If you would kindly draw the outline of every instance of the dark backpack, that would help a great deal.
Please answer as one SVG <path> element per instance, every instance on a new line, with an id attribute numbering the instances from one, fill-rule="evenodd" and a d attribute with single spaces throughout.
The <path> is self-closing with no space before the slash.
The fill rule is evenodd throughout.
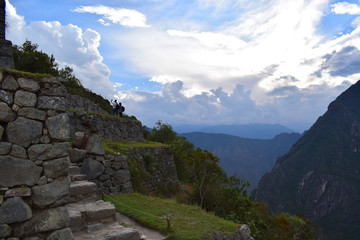
<path id="1" fill-rule="evenodd" d="M 116 103 L 116 109 L 117 111 L 120 107 L 119 104 Z"/>
<path id="2" fill-rule="evenodd" d="M 124 112 L 125 111 L 125 107 L 123 105 L 121 111 Z"/>

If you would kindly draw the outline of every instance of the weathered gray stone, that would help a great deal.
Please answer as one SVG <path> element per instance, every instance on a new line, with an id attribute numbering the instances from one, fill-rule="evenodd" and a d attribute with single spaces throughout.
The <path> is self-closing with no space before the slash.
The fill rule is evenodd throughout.
<path id="1" fill-rule="evenodd" d="M 12 106 L 12 110 L 16 112 L 19 112 L 17 111 L 21 108 L 16 104 L 13 104 Z"/>
<path id="2" fill-rule="evenodd" d="M 4 197 L 3 195 L 0 195 L 0 205 L 3 203 Z"/>
<path id="3" fill-rule="evenodd" d="M 37 99 L 37 98 L 36 94 L 29 92 L 21 90 L 15 93 L 14 100 L 15 104 L 16 104 L 20 106 L 27 107 L 33 107 L 36 105 Z"/>
<path id="4" fill-rule="evenodd" d="M 19 78 L 18 81 L 19 84 L 21 88 L 27 91 L 34 92 L 38 92 L 40 90 L 40 86 L 38 82 L 32 79 Z"/>
<path id="5" fill-rule="evenodd" d="M 44 176 L 42 176 L 39 180 L 37 184 L 41 186 L 47 184 L 47 178 Z"/>
<path id="6" fill-rule="evenodd" d="M 86 151 L 82 149 L 74 148 L 70 148 L 69 153 L 69 157 L 71 162 L 73 163 L 81 161 L 85 159 L 86 155 Z"/>
<path id="7" fill-rule="evenodd" d="M 250 240 L 251 238 L 251 231 L 249 227 L 250 226 L 245 225 L 247 224 L 243 224 L 241 225 L 239 230 L 240 234 L 244 240 Z"/>
<path id="8" fill-rule="evenodd" d="M 13 143 L 11 150 L 10 155 L 16 157 L 25 159 L 27 158 L 27 154 L 25 148 L 22 147 L 18 145 L 14 144 Z"/>
<path id="9" fill-rule="evenodd" d="M 2 102 L 0 102 L 0 122 L 10 122 L 16 119 L 16 114 L 6 103 Z"/>
<path id="10" fill-rule="evenodd" d="M 9 90 L 16 90 L 19 86 L 18 82 L 15 79 L 15 78 L 9 75 L 7 76 L 6 76 L 1 85 L 2 89 Z"/>
<path id="11" fill-rule="evenodd" d="M 5 90 L 0 90 L 0 100 L 1 100 L 10 105 L 11 104 L 13 103 L 13 94 L 9 92 L 3 91 Z"/>
<path id="12" fill-rule="evenodd" d="M 119 171 L 115 171 L 113 176 L 115 180 L 116 184 L 120 184 L 125 183 L 129 181 L 131 176 L 130 177 L 130 173 L 129 170 L 117 170 Z"/>
<path id="13" fill-rule="evenodd" d="M 82 216 L 80 212 L 81 211 L 74 210 L 69 210 L 70 226 L 73 229 L 80 230 L 81 226 L 82 228 L 83 222 Z"/>
<path id="14" fill-rule="evenodd" d="M 6 155 L 10 152 L 12 144 L 8 142 L 0 142 L 0 155 Z"/>
<path id="15" fill-rule="evenodd" d="M 33 202 L 33 205 L 40 208 L 44 208 L 56 202 L 57 201 L 69 196 L 70 182 L 70 178 L 67 176 L 63 177 L 61 177 L 56 179 L 52 182 L 51 183 L 40 186 L 34 186 L 32 189 L 32 196 L 31 198 Z"/>
<path id="16" fill-rule="evenodd" d="M 42 240 L 44 239 L 36 236 L 31 236 L 33 237 L 27 237 L 22 240 Z"/>
<path id="17" fill-rule="evenodd" d="M 23 223 L 14 227 L 13 232 L 15 236 L 20 236 L 20 237 L 43 232 L 55 231 L 56 230 L 68 227 L 70 222 L 68 213 L 66 208 L 62 207 L 58 207 L 60 208 L 42 210 L 33 212 L 33 216 L 30 220 Z"/>
<path id="18" fill-rule="evenodd" d="M 19 197 L 14 197 L 6 200 L 0 207 L 0 224 L 5 224 L 3 223 L 9 224 L 11 223 L 22 222 L 31 218 L 32 216 L 32 212 L 29 206 Z"/>
<path id="19" fill-rule="evenodd" d="M 49 144 L 51 141 L 49 136 L 47 135 L 43 135 L 40 139 L 40 143 L 43 144 Z"/>
<path id="20" fill-rule="evenodd" d="M 26 159 L 20 159 L 8 156 L 0 156 L 0 186 L 11 187 L 21 185 L 33 186 L 37 183 L 40 177 L 41 171 L 42 173 L 42 168 L 35 165 L 33 162 Z"/>
<path id="21" fill-rule="evenodd" d="M 68 152 L 70 148 L 69 144 L 66 142 L 59 142 L 61 143 L 47 144 L 39 144 L 33 145 L 28 148 L 28 154 L 30 159 L 33 160 L 47 160 L 51 159 L 64 157 L 67 156 Z"/>
<path id="22" fill-rule="evenodd" d="M 129 228 L 122 228 L 124 229 L 116 230 L 112 231 L 108 233 L 102 238 L 99 240 L 140 240 L 141 238 L 139 232 L 138 233 L 135 229 Z"/>
<path id="23" fill-rule="evenodd" d="M 66 141 L 70 139 L 70 122 L 67 114 L 63 113 L 58 115 L 54 117 L 49 117 L 45 122 L 45 124 L 49 132 L 51 140 L 52 139 Z"/>
<path id="24" fill-rule="evenodd" d="M 104 155 L 105 153 L 105 152 L 102 146 L 102 137 L 98 135 L 92 135 L 87 139 L 86 148 L 87 153 L 100 155 Z"/>
<path id="25" fill-rule="evenodd" d="M 24 108 L 20 108 L 18 112 L 18 115 L 21 116 L 32 119 L 36 120 L 40 120 L 42 121 L 46 119 L 46 112 L 32 107 L 22 107 Z"/>
<path id="26" fill-rule="evenodd" d="M 69 170 L 70 161 L 68 157 L 62 157 L 64 158 L 59 158 L 54 160 L 50 160 L 43 163 L 43 167 L 45 176 L 48 177 L 57 178 L 66 174 L 70 171 Z"/>
<path id="27" fill-rule="evenodd" d="M 100 175 L 104 172 L 105 168 L 101 163 L 95 160 L 91 159 L 86 159 L 83 163 L 83 164 L 81 168 L 81 173 L 86 174 L 89 180 L 90 179 L 94 179 Z"/>
<path id="28" fill-rule="evenodd" d="M 61 85 L 56 87 L 43 88 L 41 89 L 41 93 L 42 95 L 53 96 L 61 96 L 61 97 L 65 96 L 67 92 L 65 86 Z"/>
<path id="29" fill-rule="evenodd" d="M 8 141 L 17 144 L 26 148 L 27 147 L 32 143 L 36 143 L 39 139 L 42 133 L 42 129 L 43 125 L 41 122 L 24 118 L 23 117 L 19 117 L 14 121 L 9 123 L 6 129 L 6 132 L 8 137 Z"/>
<path id="30" fill-rule="evenodd" d="M 31 196 L 31 189 L 27 187 L 18 187 L 20 188 L 15 188 L 8 190 L 5 192 L 5 196 L 6 198 L 13 197 L 26 197 Z"/>
<path id="31" fill-rule="evenodd" d="M 46 239 L 47 240 L 73 240 L 74 238 L 72 232 L 70 228 L 66 228 L 64 229 L 58 230 L 49 235 Z"/>
<path id="32" fill-rule="evenodd" d="M 59 79 L 61 78 L 53 77 L 45 77 L 41 79 L 41 82 L 45 83 L 49 83 L 57 85 L 60 84 L 60 80 Z"/>
<path id="33" fill-rule="evenodd" d="M 37 108 L 41 109 L 50 110 L 63 111 L 63 113 L 66 109 L 65 98 L 63 97 L 58 97 L 44 96 L 40 96 L 38 99 Z"/>
<path id="34" fill-rule="evenodd" d="M 11 228 L 6 224 L 0 224 L 0 238 L 4 238 L 10 235 L 11 233 Z"/>
<path id="35" fill-rule="evenodd" d="M 73 137 L 73 141 L 72 143 L 74 148 L 76 148 L 81 149 L 85 147 L 84 142 L 84 140 L 86 144 L 86 133 L 84 132 L 75 132 L 74 136 Z"/>
<path id="36" fill-rule="evenodd" d="M 0 124 L 0 140 L 1 140 L 3 135 L 4 129 Z"/>

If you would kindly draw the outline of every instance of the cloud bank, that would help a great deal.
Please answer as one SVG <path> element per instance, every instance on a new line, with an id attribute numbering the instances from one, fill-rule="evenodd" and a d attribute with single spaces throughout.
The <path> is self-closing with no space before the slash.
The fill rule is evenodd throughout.
<path id="1" fill-rule="evenodd" d="M 34 21 L 29 24 L 8 4 L 8 19 L 11 23 L 8 38 L 18 44 L 23 42 L 26 38 L 38 44 L 46 53 L 53 54 L 62 65 L 68 65 L 74 69 L 76 76 L 82 80 L 85 86 L 109 98 L 117 97 L 126 107 L 127 114 L 136 116 L 144 124 L 151 126 L 159 119 L 172 124 L 201 124 L 206 125 L 219 124 L 280 123 L 300 131 L 305 130 L 321 115 L 326 111 L 326 107 L 343 91 L 360 78 L 360 30 L 359 5 L 340 2 L 332 5 L 326 0 L 298 1 L 279 0 L 275 1 L 250 1 L 221 0 L 173 1 L 159 3 L 153 0 L 142 1 L 143 6 L 148 4 L 149 8 L 143 7 L 139 11 L 132 8 L 112 7 L 102 5 L 77 7 L 74 11 L 81 17 L 87 14 L 96 14 L 100 17 L 97 31 L 89 28 L 83 29 L 73 24 L 63 25 L 59 22 Z M 318 30 L 326 14 L 351 14 L 353 21 L 349 24 L 347 33 L 334 36 L 326 36 Z M 116 69 L 120 67 L 144 80 L 144 84 L 160 84 L 161 88 L 156 91 L 145 91 L 138 82 L 130 89 L 124 90 L 125 86 L 133 84 L 130 80 L 112 78 L 110 69 Z M 105 45 L 101 47 L 111 53 L 112 66 L 105 65 L 100 50 L 100 39 Z M 148 23 L 148 14 L 152 21 Z"/>

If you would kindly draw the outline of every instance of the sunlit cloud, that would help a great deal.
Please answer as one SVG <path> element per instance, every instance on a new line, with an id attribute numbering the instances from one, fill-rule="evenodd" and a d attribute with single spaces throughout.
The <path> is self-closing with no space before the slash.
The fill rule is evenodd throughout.
<path id="1" fill-rule="evenodd" d="M 111 22 L 111 23 L 123 25 L 123 26 L 132 28 L 135 27 L 150 27 L 150 25 L 146 24 L 146 16 L 143 14 L 135 10 L 122 8 L 114 8 L 101 5 L 96 6 L 83 6 L 79 7 L 74 10 L 75 12 L 84 13 L 93 13 L 98 15 L 102 15 L 105 19 L 100 19 L 99 22 L 104 25 L 109 25 L 109 22 L 106 22 L 106 20 Z"/>
<path id="2" fill-rule="evenodd" d="M 332 10 L 331 8 L 332 12 L 333 12 L 337 14 L 345 14 L 360 15 L 360 7 L 359 5 L 346 2 L 339 2 L 332 5 L 331 4 Z"/>

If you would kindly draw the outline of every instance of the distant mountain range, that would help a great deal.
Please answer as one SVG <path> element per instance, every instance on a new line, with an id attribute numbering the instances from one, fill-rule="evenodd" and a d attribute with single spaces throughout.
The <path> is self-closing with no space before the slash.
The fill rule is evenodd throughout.
<path id="1" fill-rule="evenodd" d="M 300 138 L 300 134 L 296 133 L 283 133 L 278 135 L 272 139 L 253 139 L 245 138 L 224 134 L 220 134 L 197 132 L 193 132 L 189 133 L 177 134 L 183 136 L 197 147 L 210 151 L 220 159 L 220 166 L 224 169 L 228 176 L 235 175 L 244 177 L 251 183 L 251 189 L 256 187 L 261 177 L 267 172 L 271 170 L 274 165 L 277 158 L 286 153 L 295 142 Z"/>
<path id="2" fill-rule="evenodd" d="M 294 214 L 302 212 L 315 223 L 322 227 L 327 239 L 334 240 L 344 239 L 351 240 L 360 239 L 360 112 L 360 81 L 358 81 L 329 105 L 328 109 L 292 148 L 284 155 L 278 159 L 273 169 L 262 178 L 258 186 L 257 196 L 258 200 L 266 202 L 273 211 L 285 211 Z"/>
<path id="3" fill-rule="evenodd" d="M 212 126 L 196 125 L 173 125 L 174 130 L 178 133 L 198 132 L 209 133 L 218 133 L 231 135 L 245 138 L 264 139 L 272 139 L 277 135 L 283 133 L 291 133 L 295 131 L 287 127 L 280 124 L 240 124 L 236 125 L 216 125 Z"/>

